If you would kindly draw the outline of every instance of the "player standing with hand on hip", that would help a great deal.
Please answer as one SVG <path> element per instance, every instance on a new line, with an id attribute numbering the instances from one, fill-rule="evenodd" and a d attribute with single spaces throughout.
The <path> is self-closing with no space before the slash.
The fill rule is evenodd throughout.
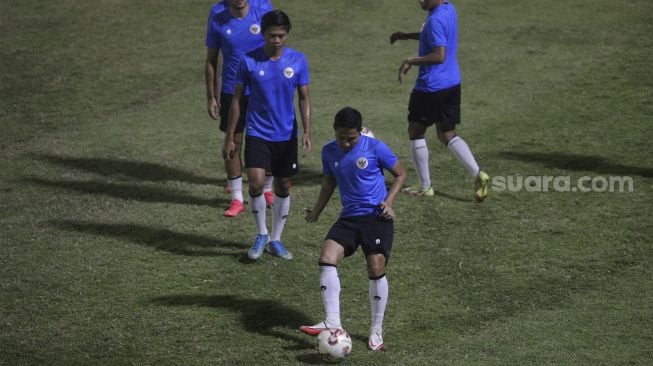
<path id="1" fill-rule="evenodd" d="M 372 318 L 368 348 L 374 351 L 379 351 L 385 348 L 382 336 L 383 322 L 389 292 L 386 274 L 386 267 L 392 249 L 395 217 L 393 203 L 405 180 L 405 172 L 392 150 L 382 141 L 361 135 L 362 117 L 358 111 L 349 107 L 341 109 L 336 115 L 334 125 L 335 139 L 324 146 L 322 152 L 322 160 L 324 177 L 319 196 L 313 209 L 307 212 L 306 221 L 315 222 L 327 204 L 337 185 L 339 190 L 342 207 L 339 219 L 333 225 L 325 238 L 319 260 L 321 293 L 327 319 L 313 326 L 301 326 L 300 330 L 310 335 L 318 335 L 321 331 L 333 328 L 342 328 L 340 317 L 340 282 L 337 270 L 338 263 L 345 257 L 351 256 L 360 245 L 366 258 L 369 281 L 369 298 L 371 306 Z M 385 185 L 384 170 L 388 171 L 395 177 L 388 192 Z"/>
<path id="2" fill-rule="evenodd" d="M 274 10 L 264 14 L 261 23 L 262 31 L 265 42 L 263 46 L 248 53 L 241 58 L 236 75 L 234 95 L 230 106 L 229 123 L 223 147 L 223 156 L 228 161 L 236 157 L 237 149 L 234 139 L 234 135 L 241 112 L 240 101 L 243 97 L 245 89 L 249 88 L 250 94 L 246 115 L 245 160 L 249 183 L 250 208 L 254 218 L 258 232 L 254 243 L 248 252 L 249 259 L 258 260 L 266 247 L 272 254 L 288 260 L 292 259 L 292 254 L 286 249 L 281 240 L 281 235 L 290 210 L 290 178 L 298 172 L 298 128 L 295 115 L 294 94 L 297 90 L 300 115 L 303 127 L 301 141 L 306 154 L 310 153 L 312 146 L 308 64 L 304 54 L 286 46 L 288 35 L 291 28 L 290 18 L 282 11 Z M 272 208 L 271 232 L 269 236 L 266 224 L 266 204 L 263 194 L 263 188 L 266 170 L 271 171 L 274 178 L 274 204 Z"/>
<path id="3" fill-rule="evenodd" d="M 455 127 L 460 121 L 461 87 L 461 76 L 457 58 L 458 23 L 455 7 L 448 0 L 419 0 L 422 10 L 428 11 L 428 15 L 420 33 L 411 33 L 395 32 L 390 37 L 390 42 L 412 39 L 419 41 L 419 56 L 404 60 L 399 67 L 398 78 L 401 84 L 412 66 L 419 66 L 419 71 L 414 90 L 411 94 L 408 109 L 408 131 L 410 142 L 410 155 L 418 176 L 419 183 L 402 191 L 412 195 L 434 196 L 434 191 L 431 184 L 429 168 L 429 150 L 424 136 L 428 127 L 435 124 L 439 138 L 465 167 L 475 180 L 475 198 L 479 203 L 487 197 L 489 177 L 485 172 L 481 171 L 467 143 L 456 134 Z"/>

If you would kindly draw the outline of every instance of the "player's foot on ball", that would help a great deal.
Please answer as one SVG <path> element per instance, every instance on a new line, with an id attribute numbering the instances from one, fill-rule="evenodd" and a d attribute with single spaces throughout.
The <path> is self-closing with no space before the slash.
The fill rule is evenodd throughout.
<path id="1" fill-rule="evenodd" d="M 240 201 L 236 199 L 232 200 L 228 209 L 224 212 L 224 216 L 227 217 L 235 217 L 237 216 L 244 211 L 245 211 L 245 207 L 243 203 L 243 202 Z"/>
<path id="2" fill-rule="evenodd" d="M 486 172 L 480 171 L 476 179 L 475 186 L 475 198 L 477 202 L 481 202 L 487 197 L 488 193 L 488 185 L 490 177 Z"/>
<path id="3" fill-rule="evenodd" d="M 256 236 L 256 238 L 255 242 L 252 246 L 248 251 L 248 257 L 253 260 L 257 260 L 258 259 L 262 256 L 264 249 L 268 243 L 268 235 L 264 235 L 260 234 Z"/>
<path id="4" fill-rule="evenodd" d="M 266 203 L 267 208 L 271 208 L 273 204 L 274 199 L 274 195 L 272 191 L 265 191 L 264 194 L 264 196 Z"/>
<path id="5" fill-rule="evenodd" d="M 334 329 L 342 329 L 341 327 L 337 327 L 331 326 L 326 321 L 322 321 L 312 326 L 301 326 L 300 325 L 299 330 L 309 335 L 315 336 L 319 335 L 319 333 L 325 330 Z"/>
<path id="6" fill-rule="evenodd" d="M 268 245 L 267 247 L 268 251 L 274 255 L 287 260 L 291 260 L 293 257 L 292 253 L 286 250 L 286 249 L 281 241 L 271 241 Z"/>
<path id="7" fill-rule="evenodd" d="M 368 342 L 368 349 L 372 351 L 380 351 L 385 350 L 385 344 L 384 344 L 382 336 L 380 332 L 372 332 L 369 337 Z"/>
<path id="8" fill-rule="evenodd" d="M 430 196 L 428 197 L 434 196 L 434 191 L 432 185 L 427 188 L 422 188 L 419 184 L 413 186 L 402 189 L 402 192 L 410 195 L 417 196 Z"/>

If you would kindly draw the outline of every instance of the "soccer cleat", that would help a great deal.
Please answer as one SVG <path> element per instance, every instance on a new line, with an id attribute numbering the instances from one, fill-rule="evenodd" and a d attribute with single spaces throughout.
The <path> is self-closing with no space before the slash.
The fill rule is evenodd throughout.
<path id="1" fill-rule="evenodd" d="M 490 177 L 486 172 L 480 171 L 476 179 L 475 186 L 475 198 L 477 202 L 481 202 L 487 197 L 488 193 L 488 185 Z"/>
<path id="2" fill-rule="evenodd" d="M 342 329 L 342 328 L 330 326 L 326 321 L 323 321 L 311 326 L 301 326 L 300 325 L 299 330 L 309 335 L 315 336 L 319 335 L 320 332 L 331 329 Z"/>
<path id="3" fill-rule="evenodd" d="M 385 350 L 385 344 L 384 344 L 382 336 L 380 332 L 372 332 L 368 340 L 368 349 L 372 351 L 380 351 Z"/>
<path id="4" fill-rule="evenodd" d="M 272 253 L 274 255 L 287 260 L 291 260 L 293 257 L 292 253 L 286 250 L 284 246 L 281 241 L 271 241 L 268 245 L 268 251 Z"/>
<path id="5" fill-rule="evenodd" d="M 235 217 L 237 216 L 244 211 L 245 211 L 245 207 L 243 203 L 243 202 L 240 201 L 236 199 L 232 200 L 228 209 L 224 212 L 224 216 L 227 217 Z"/>
<path id="6" fill-rule="evenodd" d="M 266 235 L 260 234 L 256 236 L 256 241 L 248 251 L 248 257 L 253 260 L 257 260 L 258 259 L 262 256 L 264 249 L 268 243 L 268 235 Z"/>
<path id="7" fill-rule="evenodd" d="M 419 186 L 420 185 L 415 185 L 413 186 L 402 189 L 402 193 L 403 192 L 410 195 L 417 196 L 430 196 L 428 197 L 434 196 L 434 191 L 432 186 L 427 187 L 429 188 L 424 189 Z"/>
<path id="8" fill-rule="evenodd" d="M 267 208 L 271 208 L 273 204 L 274 199 L 274 195 L 272 191 L 265 191 L 264 194 L 265 199 Z"/>

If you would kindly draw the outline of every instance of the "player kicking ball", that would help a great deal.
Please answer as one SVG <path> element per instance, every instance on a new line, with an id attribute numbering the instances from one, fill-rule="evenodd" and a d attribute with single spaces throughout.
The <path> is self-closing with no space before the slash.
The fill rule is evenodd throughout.
<path id="1" fill-rule="evenodd" d="M 319 260 L 320 286 L 326 317 L 324 321 L 312 326 L 300 326 L 300 330 L 310 335 L 317 335 L 323 330 L 342 327 L 340 316 L 340 283 L 337 270 L 338 263 L 344 258 L 352 255 L 360 245 L 366 257 L 372 318 L 368 348 L 374 351 L 386 349 L 382 336 L 384 315 L 389 293 L 386 267 L 392 249 L 394 228 L 394 216 L 393 203 L 405 180 L 406 174 L 393 151 L 383 141 L 361 135 L 362 123 L 362 115 L 355 109 L 346 106 L 336 114 L 334 123 L 335 139 L 323 146 L 322 159 L 324 177 L 319 196 L 312 210 L 306 212 L 306 222 L 316 222 L 338 186 L 342 208 L 340 216 L 326 235 Z M 388 192 L 386 188 L 383 170 L 388 171 L 395 177 Z"/>

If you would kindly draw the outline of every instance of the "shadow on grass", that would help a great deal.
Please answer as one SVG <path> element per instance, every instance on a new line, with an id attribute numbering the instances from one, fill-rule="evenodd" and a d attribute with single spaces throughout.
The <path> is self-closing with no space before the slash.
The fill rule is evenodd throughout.
<path id="1" fill-rule="evenodd" d="M 301 167 L 299 173 L 295 176 L 291 178 L 293 186 L 321 186 L 324 177 L 324 173 L 320 170 L 315 170 L 305 167 Z"/>
<path id="2" fill-rule="evenodd" d="M 435 190 L 434 189 L 434 194 L 437 196 L 441 197 L 460 202 L 471 202 L 473 201 L 471 197 L 471 191 L 468 199 L 456 196 L 443 192 Z M 419 199 L 419 197 L 416 198 Z"/>
<path id="3" fill-rule="evenodd" d="M 167 229 L 161 229 L 133 224 L 107 224 L 92 222 L 85 222 L 61 220 L 52 220 L 50 224 L 61 230 L 71 231 L 96 235 L 123 240 L 169 252 L 177 255 L 196 256 L 230 256 L 238 259 L 247 246 L 240 243 L 222 241 L 211 237 L 199 235 L 178 233 Z M 237 249 L 237 251 L 219 251 L 209 248 L 230 248 Z"/>
<path id="4" fill-rule="evenodd" d="M 245 331 L 284 340 L 293 343 L 283 348 L 287 350 L 305 350 L 314 348 L 314 339 L 304 335 L 298 331 L 296 336 L 276 329 L 280 328 L 286 330 L 296 330 L 301 324 L 310 324 L 309 318 L 303 313 L 278 301 L 262 299 L 249 299 L 231 295 L 202 296 L 198 295 L 172 295 L 154 298 L 150 302 L 167 306 L 200 306 L 212 308 L 221 308 L 240 313 L 240 319 L 242 326 Z"/>
<path id="5" fill-rule="evenodd" d="M 47 162 L 93 173 L 106 176 L 117 176 L 128 177 L 146 181 L 180 181 L 197 184 L 221 184 L 218 180 L 201 176 L 194 173 L 175 168 L 170 167 L 155 163 L 132 161 L 117 159 L 73 157 L 44 154 L 35 156 L 36 159 Z"/>
<path id="6" fill-rule="evenodd" d="M 538 163 L 550 168 L 554 168 L 578 171 L 593 171 L 597 173 L 624 176 L 630 176 L 635 175 L 648 178 L 653 177 L 653 168 L 646 168 L 613 163 L 609 162 L 605 157 L 579 155 L 554 152 L 511 152 L 506 151 L 499 152 L 499 156 L 511 160 L 515 160 Z"/>
<path id="7" fill-rule="evenodd" d="M 134 184 L 125 184 L 109 183 L 94 181 L 51 180 L 39 178 L 24 178 L 22 181 L 29 184 L 59 188 L 91 194 L 100 194 L 122 199 L 127 200 L 156 203 L 165 202 L 167 203 L 206 206 L 217 208 L 227 207 L 229 201 L 225 199 L 208 199 L 196 197 L 183 192 L 174 190 L 143 186 Z"/>

